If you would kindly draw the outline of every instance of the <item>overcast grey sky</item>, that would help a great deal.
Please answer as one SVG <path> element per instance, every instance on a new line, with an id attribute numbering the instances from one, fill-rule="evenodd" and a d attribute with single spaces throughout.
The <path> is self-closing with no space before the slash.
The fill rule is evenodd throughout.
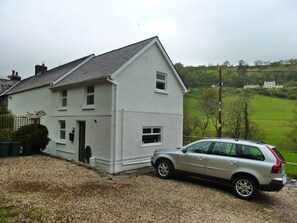
<path id="1" fill-rule="evenodd" d="M 180 62 L 185 65 L 221 64 L 227 60 L 235 65 L 242 59 L 252 65 L 257 60 L 270 61 L 297 58 L 297 0 L 291 0 L 0 0 L 0 76 L 5 77 L 15 70 L 24 78 L 33 75 L 35 65 L 44 62 L 49 69 L 93 53 L 99 54 L 155 36 L 159 37 L 173 63 Z"/>

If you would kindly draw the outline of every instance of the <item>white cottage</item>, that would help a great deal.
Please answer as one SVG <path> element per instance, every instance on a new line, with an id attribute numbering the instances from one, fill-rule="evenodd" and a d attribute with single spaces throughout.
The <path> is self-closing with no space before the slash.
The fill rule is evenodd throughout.
<path id="1" fill-rule="evenodd" d="M 22 115 L 31 112 L 42 110 L 46 111 L 46 116 L 42 118 L 42 123 L 48 128 L 51 141 L 44 152 L 65 158 L 84 162 L 83 152 L 88 144 L 91 148 L 93 165 L 109 173 L 116 173 L 150 165 L 150 157 L 155 149 L 173 147 L 178 147 L 182 145 L 183 118 L 183 96 L 187 91 L 165 50 L 157 37 L 154 37 L 98 56 L 90 55 L 49 70 L 43 65 L 36 65 L 35 70 L 35 75 L 20 82 L 8 92 L 8 107 L 15 115 Z"/>

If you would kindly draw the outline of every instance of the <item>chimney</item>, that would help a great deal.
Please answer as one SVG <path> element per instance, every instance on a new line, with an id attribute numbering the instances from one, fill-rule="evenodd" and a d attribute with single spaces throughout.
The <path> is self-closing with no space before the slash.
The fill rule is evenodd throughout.
<path id="1" fill-rule="evenodd" d="M 13 69 L 12 71 L 12 75 L 9 75 L 8 78 L 12 81 L 19 81 L 22 79 L 20 78 L 22 77 L 18 76 L 18 72 L 15 72 Z"/>
<path id="2" fill-rule="evenodd" d="M 43 62 L 42 65 L 36 65 L 35 68 L 35 76 L 39 76 L 38 75 L 43 73 L 47 71 L 47 68 L 44 64 Z"/>

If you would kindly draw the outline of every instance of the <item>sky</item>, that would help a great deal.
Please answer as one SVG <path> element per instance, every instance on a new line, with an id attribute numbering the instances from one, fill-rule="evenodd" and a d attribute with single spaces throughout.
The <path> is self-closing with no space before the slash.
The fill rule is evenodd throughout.
<path id="1" fill-rule="evenodd" d="M 23 79 L 33 75 L 35 65 L 44 63 L 50 69 L 93 53 L 97 55 L 152 37 L 157 36 L 174 64 L 179 62 L 186 66 L 193 66 L 215 64 L 222 64 L 227 60 L 233 65 L 237 65 L 239 60 L 243 60 L 252 66 L 256 60 L 271 61 L 297 59 L 297 0 L 291 0 L 0 0 L 0 77 L 5 78 L 15 70 Z"/>

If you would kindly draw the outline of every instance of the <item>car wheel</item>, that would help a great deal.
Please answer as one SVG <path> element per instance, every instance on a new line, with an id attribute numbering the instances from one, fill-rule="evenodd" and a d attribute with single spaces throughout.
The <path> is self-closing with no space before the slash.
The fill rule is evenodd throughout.
<path id="1" fill-rule="evenodd" d="M 254 197 L 258 190 L 257 186 L 254 180 L 251 178 L 247 176 L 239 176 L 234 179 L 232 183 L 232 189 L 236 196 L 242 199 L 249 200 L 253 198 Z"/>
<path id="2" fill-rule="evenodd" d="M 158 161 L 156 168 L 157 175 L 161 178 L 168 179 L 172 177 L 173 173 L 173 167 L 170 161 L 163 159 L 165 160 L 162 160 Z"/>

